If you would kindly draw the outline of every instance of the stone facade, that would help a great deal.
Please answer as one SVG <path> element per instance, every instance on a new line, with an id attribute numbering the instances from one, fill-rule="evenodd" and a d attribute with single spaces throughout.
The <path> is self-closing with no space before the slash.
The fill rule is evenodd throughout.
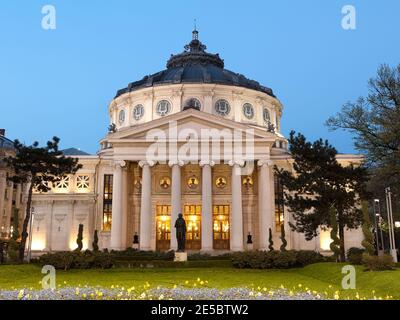
<path id="1" fill-rule="evenodd" d="M 34 208 L 32 250 L 39 252 L 76 249 L 76 237 L 79 224 L 84 224 L 83 248 L 91 248 L 94 231 L 99 230 L 99 247 L 120 250 L 132 246 L 144 250 L 163 250 L 176 249 L 177 244 L 173 225 L 179 213 L 183 213 L 188 226 L 187 245 L 189 251 L 220 252 L 268 248 L 268 231 L 272 230 L 276 249 L 280 246 L 280 225 L 284 222 L 289 249 L 308 249 L 322 251 L 329 249 L 329 235 L 323 232 L 314 240 L 306 242 L 303 235 L 291 231 L 289 227 L 290 213 L 283 207 L 281 189 L 273 174 L 274 165 L 292 171 L 292 160 L 287 149 L 287 141 L 281 132 L 282 103 L 273 95 L 271 90 L 241 76 L 225 70 L 219 56 L 206 54 L 205 49 L 195 38 L 187 47 L 188 51 L 173 58 L 174 77 L 168 78 L 168 68 L 163 74 L 169 82 L 156 83 L 157 75 L 129 85 L 127 89 L 121 90 L 109 105 L 110 131 L 100 142 L 101 148 L 96 156 L 77 156 L 83 167 L 74 175 L 65 177 L 49 192 L 43 194 L 36 192 L 33 197 Z M 0 169 L 0 214 L 7 208 L 4 229 L 9 230 L 11 200 L 4 197 L 5 188 L 14 189 L 6 183 L 4 170 Z M 362 238 L 360 230 L 346 231 L 346 247 L 359 246 Z M 353 155 L 342 155 L 337 159 L 344 165 L 361 163 L 361 157 Z M 201 57 L 201 74 L 194 73 L 192 66 L 198 67 L 197 57 Z M 218 71 L 219 81 L 213 80 L 216 67 Z M 14 192 L 20 195 L 21 187 Z"/>

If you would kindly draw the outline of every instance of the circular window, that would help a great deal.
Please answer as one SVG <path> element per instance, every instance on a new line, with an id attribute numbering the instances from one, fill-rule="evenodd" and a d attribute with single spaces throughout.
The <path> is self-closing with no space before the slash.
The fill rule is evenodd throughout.
<path id="1" fill-rule="evenodd" d="M 254 118 L 254 110 L 253 106 L 249 103 L 245 103 L 243 106 L 243 113 L 246 118 L 249 119 L 249 120 Z"/>
<path id="2" fill-rule="evenodd" d="M 125 119 L 125 111 L 123 110 L 122 109 L 119 113 L 119 122 L 120 124 L 124 123 Z"/>
<path id="3" fill-rule="evenodd" d="M 144 109 L 143 105 L 139 105 L 141 104 L 137 105 L 136 105 L 133 110 L 133 116 L 136 121 L 140 120 L 143 117 L 144 113 Z"/>
<path id="4" fill-rule="evenodd" d="M 189 98 L 185 103 L 184 109 L 188 109 L 193 108 L 199 110 L 201 109 L 201 104 L 199 100 L 195 98 Z"/>
<path id="5" fill-rule="evenodd" d="M 160 100 L 162 101 L 158 102 L 156 110 L 157 112 L 160 116 L 164 116 L 168 114 L 170 112 L 171 108 L 171 107 L 170 103 L 166 100 Z"/>
<path id="6" fill-rule="evenodd" d="M 218 177 L 215 182 L 215 184 L 218 188 L 223 189 L 227 184 L 226 178 L 224 177 Z"/>
<path id="7" fill-rule="evenodd" d="M 222 99 L 220 100 L 218 100 L 215 105 L 215 110 L 217 113 L 218 114 L 222 116 L 226 116 L 230 113 L 230 109 L 231 109 L 229 104 L 226 100 Z"/>
<path id="8" fill-rule="evenodd" d="M 263 119 L 265 123 L 269 123 L 270 121 L 270 114 L 268 109 L 266 108 L 264 108 L 263 111 Z"/>

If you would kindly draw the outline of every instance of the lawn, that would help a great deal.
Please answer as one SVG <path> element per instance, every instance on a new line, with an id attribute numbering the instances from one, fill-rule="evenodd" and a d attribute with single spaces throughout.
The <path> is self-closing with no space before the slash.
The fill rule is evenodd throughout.
<path id="1" fill-rule="evenodd" d="M 356 290 L 342 290 L 341 283 L 343 276 L 341 272 L 343 265 L 334 263 L 321 263 L 308 266 L 302 269 L 280 270 L 244 270 L 231 268 L 155 269 L 129 269 L 57 271 L 57 286 L 61 287 L 68 286 L 99 286 L 108 288 L 112 286 L 122 286 L 126 288 L 147 286 L 154 287 L 171 287 L 175 285 L 189 287 L 223 288 L 242 287 L 276 289 L 282 285 L 289 290 L 298 291 L 307 289 L 321 293 L 327 292 L 329 297 L 334 297 L 337 290 L 341 299 L 361 297 L 369 298 L 390 296 L 396 299 L 400 299 L 400 270 L 380 272 L 365 272 L 361 267 L 357 267 Z M 0 269 L 0 290 L 4 289 L 41 288 L 40 281 L 43 276 L 39 267 L 32 265 L 9 266 L 3 265 Z"/>

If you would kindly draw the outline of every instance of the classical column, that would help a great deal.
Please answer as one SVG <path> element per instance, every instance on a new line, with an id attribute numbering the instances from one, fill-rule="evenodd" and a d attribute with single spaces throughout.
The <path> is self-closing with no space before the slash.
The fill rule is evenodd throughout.
<path id="1" fill-rule="evenodd" d="M 3 216 L 4 214 L 5 200 L 5 191 L 7 186 L 7 182 L 5 173 L 0 173 L 0 218 L 4 217 Z M 4 231 L 5 232 L 7 230 L 0 230 L 0 232 Z M 0 225 L 0 229 L 2 226 L 3 225 Z M 0 224 L 1 223 L 1 219 L 0 220 Z"/>
<path id="2" fill-rule="evenodd" d="M 177 250 L 177 243 L 176 234 L 175 230 L 174 225 L 179 213 L 181 213 L 182 208 L 181 205 L 181 170 L 180 166 L 184 163 L 174 162 L 170 162 L 169 164 L 172 169 L 171 193 L 171 235 L 170 250 Z"/>
<path id="3" fill-rule="evenodd" d="M 212 166 L 215 164 L 211 162 L 209 163 L 201 162 L 200 165 L 202 168 L 202 215 L 201 219 L 202 223 L 201 228 L 202 233 L 201 238 L 201 251 L 213 251 L 213 223 L 212 200 Z"/>
<path id="4" fill-rule="evenodd" d="M 272 198 L 273 182 L 273 176 L 271 172 L 272 161 L 268 160 L 259 160 L 258 163 L 259 168 L 258 175 L 258 196 L 259 218 L 259 240 L 260 238 L 259 247 L 260 250 L 267 250 L 268 246 L 269 228 L 274 232 L 272 223 L 273 219 L 272 204 L 273 199 Z"/>
<path id="5" fill-rule="evenodd" d="M 232 251 L 243 251 L 243 226 L 242 203 L 241 176 L 241 164 L 236 162 L 231 161 L 230 164 L 232 166 L 231 189 L 232 187 L 231 216 L 231 243 L 230 241 Z"/>
<path id="6" fill-rule="evenodd" d="M 152 208 L 151 199 L 151 189 L 152 191 L 151 182 L 151 174 L 150 163 L 145 161 L 139 162 L 139 166 L 142 167 L 142 179 L 140 219 L 140 227 L 139 242 L 139 246 L 141 250 L 151 250 L 151 217 L 152 213 L 151 206 Z"/>
<path id="7" fill-rule="evenodd" d="M 122 208 L 122 173 L 122 169 L 125 165 L 125 161 L 115 161 L 114 164 L 113 178 L 112 213 L 111 235 L 110 244 L 111 249 L 118 250 L 122 250 Z"/>

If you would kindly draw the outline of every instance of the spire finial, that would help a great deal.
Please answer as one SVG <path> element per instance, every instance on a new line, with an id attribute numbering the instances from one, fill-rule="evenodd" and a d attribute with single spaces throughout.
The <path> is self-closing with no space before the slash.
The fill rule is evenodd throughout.
<path id="1" fill-rule="evenodd" d="M 192 40 L 198 40 L 198 35 L 197 26 L 197 22 L 195 18 L 194 21 L 194 29 L 192 33 Z"/>

